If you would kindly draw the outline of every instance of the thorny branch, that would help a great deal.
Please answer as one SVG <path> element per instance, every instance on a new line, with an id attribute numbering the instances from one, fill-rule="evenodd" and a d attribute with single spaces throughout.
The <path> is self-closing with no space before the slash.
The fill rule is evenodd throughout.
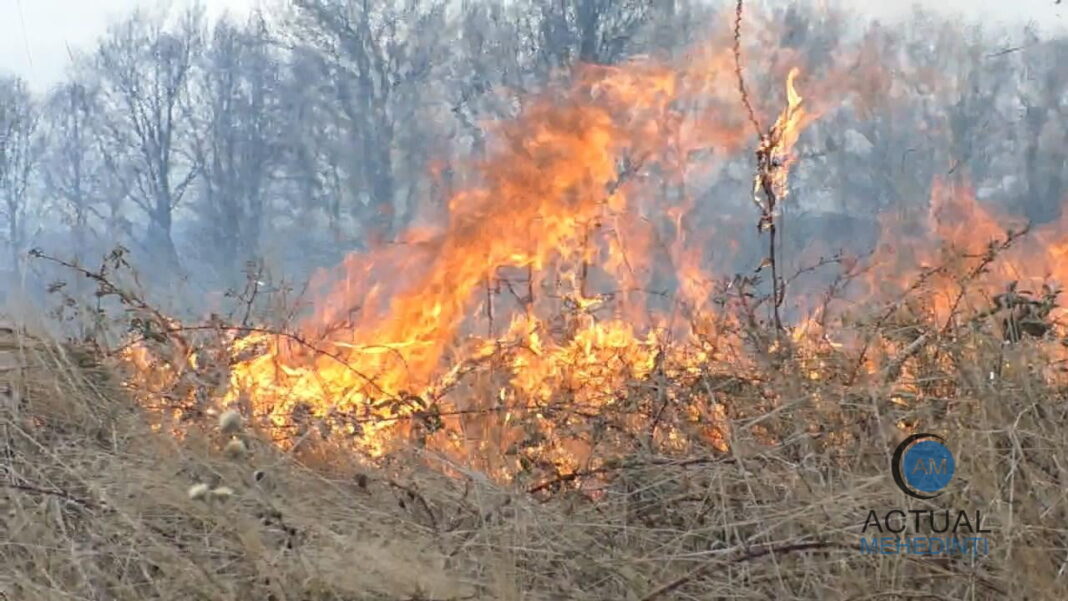
<path id="1" fill-rule="evenodd" d="M 622 463 L 615 461 L 608 461 L 600 467 L 571 472 L 543 482 L 529 488 L 526 492 L 533 494 L 555 488 L 562 484 L 586 477 L 631 469 L 646 467 L 685 467 L 697 465 L 719 465 L 736 463 L 736 458 L 718 456 L 710 457 L 694 457 L 686 459 L 655 458 L 650 460 Z"/>
<path id="2" fill-rule="evenodd" d="M 1010 230 L 1006 232 L 1006 238 L 999 242 L 992 242 L 982 256 L 980 261 L 959 284 L 959 290 L 951 307 L 950 314 L 941 330 L 942 335 L 948 332 L 952 324 L 958 308 L 967 290 L 967 286 L 985 271 L 994 262 L 1001 252 L 1008 250 L 1018 239 L 1027 235 L 1030 230 L 1030 223 L 1019 231 Z"/>
<path id="3" fill-rule="evenodd" d="M 51 490 L 29 485 L 10 483 L 0 483 L 0 487 L 2 487 L 31 493 L 40 494 L 57 497 L 76 504 L 90 510 L 99 507 L 96 503 L 90 500 L 75 496 L 62 490 Z"/>
<path id="4" fill-rule="evenodd" d="M 380 387 L 374 379 L 360 371 L 339 355 L 321 348 L 308 341 L 299 335 L 294 333 L 276 329 L 246 326 L 230 326 L 216 323 L 165 328 L 161 333 L 168 334 L 175 334 L 183 332 L 204 331 L 227 331 L 248 334 L 262 334 L 289 340 L 315 354 L 331 359 L 335 361 L 371 386 L 379 393 L 391 398 L 396 398 Z M 109 353 L 113 356 L 121 354 L 125 350 L 145 341 L 147 339 L 143 336 L 134 338 Z"/>
<path id="5" fill-rule="evenodd" d="M 797 552 L 845 548 L 843 544 L 832 542 L 814 541 L 812 542 L 801 542 L 778 545 L 764 545 L 756 547 L 732 551 L 737 551 L 734 557 L 729 558 L 726 563 L 743 563 L 769 555 L 793 553 Z M 650 601 L 660 598 L 684 585 L 702 574 L 715 565 L 710 562 L 703 563 L 686 574 L 670 582 L 660 586 L 640 599 L 642 601 Z"/>
<path id="6" fill-rule="evenodd" d="M 782 132 L 778 128 L 777 124 L 765 132 L 756 118 L 742 72 L 741 55 L 741 27 L 744 5 L 743 0 L 737 0 L 735 11 L 733 49 L 737 81 L 740 95 L 749 120 L 753 126 L 758 137 L 758 147 L 756 151 L 757 165 L 757 173 L 754 180 L 754 201 L 761 212 L 758 224 L 758 232 L 768 232 L 768 255 L 758 268 L 770 267 L 772 284 L 771 313 L 777 339 L 781 336 L 783 328 L 781 316 L 781 307 L 785 299 L 785 284 L 780 280 L 779 275 L 777 239 L 779 194 L 776 188 L 776 175 L 783 167 L 782 161 L 776 152 L 781 141 Z M 764 200 L 759 199 L 762 191 Z"/>
<path id="7" fill-rule="evenodd" d="M 182 334 L 190 332 L 205 331 L 226 331 L 247 334 L 262 334 L 291 341 L 313 353 L 335 361 L 365 382 L 381 395 L 395 400 L 395 395 L 389 394 L 370 376 L 360 371 L 338 354 L 321 348 L 295 333 L 274 329 L 244 325 L 238 326 L 229 326 L 216 322 L 199 325 L 183 325 L 175 326 L 173 320 L 168 319 L 158 310 L 136 295 L 127 291 L 112 281 L 104 267 L 95 272 L 76 264 L 47 255 L 40 251 L 35 250 L 30 253 L 32 257 L 49 261 L 71 270 L 97 282 L 98 286 L 97 296 L 112 295 L 118 297 L 123 304 L 149 314 L 154 318 L 159 329 L 133 337 L 117 348 L 108 351 L 107 356 L 116 356 L 136 345 L 161 336 L 175 344 L 183 356 L 187 356 L 193 347 Z M 126 265 L 122 257 L 126 250 L 119 248 L 108 257 L 118 264 Z M 248 321 L 248 313 L 242 321 Z"/>
<path id="8" fill-rule="evenodd" d="M 737 78 L 739 91 L 749 120 L 754 128 L 756 135 L 762 139 L 764 135 L 763 130 L 758 121 L 750 101 L 742 71 L 741 62 L 741 28 L 743 12 L 743 0 L 737 0 L 735 12 L 733 44 L 732 50 L 735 62 L 735 73 Z"/>
<path id="9" fill-rule="evenodd" d="M 98 286 L 96 297 L 113 296 L 118 298 L 122 304 L 148 314 L 161 326 L 171 324 L 172 320 L 163 315 L 159 310 L 112 282 L 107 273 L 107 266 L 109 261 L 115 266 L 128 266 L 125 261 L 126 249 L 119 246 L 108 255 L 104 264 L 98 271 L 92 271 L 81 266 L 46 254 L 38 249 L 34 249 L 29 252 L 29 256 L 51 262 L 80 274 L 96 282 Z M 183 353 L 187 353 L 191 348 L 189 342 L 177 335 L 174 340 Z"/>
<path id="10" fill-rule="evenodd" d="M 1030 231 L 1030 226 L 1026 226 L 1019 231 L 1008 230 L 1003 240 L 991 242 L 984 253 L 978 257 L 980 261 L 967 273 L 959 283 L 959 289 L 950 308 L 946 321 L 938 331 L 927 331 L 919 336 L 897 355 L 892 358 L 883 372 L 883 382 L 890 383 L 897 380 L 905 363 L 919 352 L 933 340 L 949 333 L 970 283 L 984 273 L 999 256 L 1010 248 Z M 947 266 L 943 264 L 924 270 L 894 303 L 890 303 L 875 322 L 873 331 L 879 332 L 904 300 L 937 274 L 946 272 Z M 849 381 L 854 380 L 867 356 L 872 340 L 870 336 L 861 349 Z M 972 320 L 988 317 L 992 311 L 977 314 Z M 996 298 L 994 312 L 1001 309 L 1000 300 Z"/>

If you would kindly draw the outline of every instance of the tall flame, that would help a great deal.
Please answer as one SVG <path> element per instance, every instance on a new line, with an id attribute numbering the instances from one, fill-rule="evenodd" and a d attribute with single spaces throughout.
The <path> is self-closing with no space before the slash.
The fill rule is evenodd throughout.
<path id="1" fill-rule="evenodd" d="M 248 402 L 283 425 L 299 405 L 319 416 L 345 410 L 367 418 L 359 434 L 369 452 L 380 453 L 400 425 L 390 419 L 411 413 L 452 385 L 459 367 L 503 348 L 512 348 L 510 392 L 531 402 L 544 401 L 575 378 L 584 382 L 577 403 L 606 403 L 620 388 L 625 375 L 642 377 L 654 368 L 665 333 L 690 335 L 689 326 L 649 312 L 648 284 L 660 269 L 649 255 L 657 238 L 656 207 L 645 202 L 654 188 L 686 175 L 687 157 L 698 151 L 737 151 L 746 138 L 730 96 L 730 53 L 705 49 L 694 54 L 681 70 L 641 59 L 619 67 L 584 66 L 571 90 L 561 95 L 547 94 L 530 102 L 514 122 L 500 124 L 494 154 L 479 168 L 480 183 L 450 198 L 448 227 L 419 241 L 350 256 L 340 270 L 318 274 L 317 284 L 331 288 L 315 317 L 303 327 L 304 338 L 319 341 L 317 351 L 266 335 L 243 338 L 240 348 L 264 347 L 264 352 L 233 367 L 228 400 Z M 670 250 L 684 294 L 693 302 L 707 303 L 708 287 L 701 288 L 700 257 L 686 254 L 679 212 L 674 220 L 680 234 Z M 793 85 L 796 70 L 788 78 L 791 105 L 781 119 L 785 151 L 795 144 L 805 116 Z M 656 182 L 651 170 L 667 174 Z"/>
<path id="2" fill-rule="evenodd" d="M 802 105 L 803 99 L 797 91 L 795 85 L 796 78 L 800 75 L 800 69 L 795 67 L 790 70 L 786 82 L 787 106 L 779 116 L 773 128 L 776 132 L 780 132 L 780 153 L 785 156 L 790 157 L 804 127 L 811 121 L 812 117 Z"/>
<path id="3" fill-rule="evenodd" d="M 683 379 L 707 372 L 718 361 L 746 370 L 745 340 L 729 333 L 732 318 L 716 301 L 720 283 L 709 269 L 708 238 L 695 239 L 687 229 L 696 202 L 687 191 L 692 180 L 713 175 L 724 158 L 738 153 L 747 142 L 746 120 L 736 104 L 731 51 L 726 44 L 698 49 L 677 67 L 642 59 L 619 66 L 583 66 L 569 89 L 529 99 L 515 120 L 498 124 L 489 156 L 477 168 L 477 182 L 448 199 L 448 221 L 438 230 L 410 231 L 399 243 L 348 256 L 338 268 L 317 273 L 313 286 L 322 293 L 314 314 L 294 337 L 259 333 L 235 339 L 230 349 L 233 359 L 222 402 L 242 404 L 282 428 L 306 418 L 340 417 L 359 447 L 378 456 L 419 428 L 443 432 L 437 443 L 457 452 L 516 443 L 518 434 L 507 429 L 515 411 L 567 412 L 576 419 L 591 419 L 604 407 L 628 403 L 628 388 L 658 377 Z M 980 306 L 1013 279 L 1034 290 L 1047 281 L 1068 282 L 1068 221 L 1039 230 L 1030 242 L 1013 248 L 995 265 L 982 265 L 983 250 L 1005 235 L 1004 220 L 981 208 L 963 182 L 936 182 L 929 214 L 905 222 L 884 218 L 882 240 L 844 298 L 812 305 L 813 312 L 793 334 L 794 344 L 829 342 L 823 320 L 841 304 L 898 297 L 920 277 L 932 283 L 930 302 L 920 308 L 930 322 L 945 323 L 962 303 Z M 801 70 L 793 67 L 785 79 L 786 105 L 761 143 L 775 197 L 783 200 L 800 135 L 818 115 L 795 88 Z M 707 399 L 687 405 L 693 419 L 709 425 L 704 434 L 717 448 L 725 448 L 727 427 L 722 407 Z M 469 411 L 494 411 L 501 430 L 494 433 L 465 430 L 460 416 Z M 554 460 L 573 469 L 590 451 L 591 441 L 572 441 Z M 810 379 L 824 378 L 827 369 L 814 351 Z M 729 254 L 738 237 L 726 234 L 714 247 Z M 561 421 L 542 420 L 543 437 L 553 438 Z M 151 369 L 139 353 L 129 355 L 141 371 Z M 918 222 L 923 233 L 910 238 L 906 226 Z M 961 277 L 975 285 L 961 290 Z"/>

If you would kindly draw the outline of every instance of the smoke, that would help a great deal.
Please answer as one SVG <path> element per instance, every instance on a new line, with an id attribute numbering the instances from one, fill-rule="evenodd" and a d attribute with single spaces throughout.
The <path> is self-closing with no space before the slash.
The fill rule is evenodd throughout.
<path id="1" fill-rule="evenodd" d="M 985 29 L 996 29 L 1000 27 L 1011 29 L 1031 25 L 1048 34 L 1061 34 L 1068 30 L 1068 8 L 1054 0 L 1022 0 L 1011 2 L 1000 0 L 943 0 L 939 2 L 887 2 L 883 0 L 851 0 L 847 2 L 836 2 L 830 3 L 846 7 L 870 18 L 900 23 L 905 21 L 917 12 L 923 12 L 958 23 L 965 23 L 971 26 L 980 25 Z M 768 6 L 783 4 L 779 2 L 768 2 Z"/>

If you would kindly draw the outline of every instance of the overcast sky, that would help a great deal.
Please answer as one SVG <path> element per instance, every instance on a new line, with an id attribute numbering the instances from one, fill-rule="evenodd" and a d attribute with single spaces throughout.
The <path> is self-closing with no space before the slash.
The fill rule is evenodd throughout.
<path id="1" fill-rule="evenodd" d="M 110 22 L 136 7 L 159 8 L 161 0 L 0 0 L 0 73 L 15 73 L 27 79 L 34 89 L 43 90 L 61 79 L 69 61 L 68 47 L 75 49 L 90 49 L 95 39 L 103 33 Z M 1032 21 L 1045 31 L 1068 31 L 1068 0 L 1056 5 L 1054 0 L 936 0 L 918 3 L 936 10 L 957 12 L 970 19 L 1019 28 Z M 909 0 L 841 0 L 843 4 L 855 7 L 867 15 L 888 18 L 908 13 Z M 211 15 L 225 11 L 243 15 L 253 6 L 261 5 L 263 0 L 201 0 Z M 181 8 L 192 0 L 174 0 L 166 4 Z M 829 0 L 809 0 L 823 3 Z"/>
<path id="2" fill-rule="evenodd" d="M 106 31 L 108 25 L 136 8 L 157 9 L 164 7 L 183 8 L 192 4 L 192 0 L 173 0 L 169 2 L 158 0 L 0 0 L 0 73 L 14 73 L 26 78 L 35 89 L 42 90 L 60 80 L 70 62 L 67 47 L 76 50 L 91 50 L 96 39 Z M 260 5 L 259 0 L 201 0 L 202 4 L 212 16 L 227 11 L 238 14 L 246 14 L 250 7 Z"/>

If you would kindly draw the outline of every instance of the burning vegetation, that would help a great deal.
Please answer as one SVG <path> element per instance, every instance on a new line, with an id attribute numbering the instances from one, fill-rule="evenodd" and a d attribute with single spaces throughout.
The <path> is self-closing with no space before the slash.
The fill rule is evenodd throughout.
<path id="1" fill-rule="evenodd" d="M 967 165 L 975 143 L 957 118 L 918 117 L 904 134 L 893 107 L 907 86 L 924 102 L 962 105 L 967 97 L 933 70 L 881 55 L 889 35 L 878 26 L 807 61 L 790 21 L 743 15 L 740 0 L 724 32 L 683 51 L 566 65 L 535 90 L 500 92 L 508 101 L 463 170 L 432 163 L 430 179 L 443 178 L 398 235 L 385 227 L 374 243 L 317 272 L 299 296 L 250 263 L 245 289 L 228 294 L 234 310 L 194 322 L 146 301 L 127 250 L 119 245 L 96 268 L 34 250 L 34 258 L 93 284 L 88 305 L 61 281 L 48 289 L 63 300 L 58 316 L 83 318 L 92 327 L 77 343 L 51 344 L 16 327 L 0 327 L 1 524 L 11 536 L 0 557 L 18 578 L 0 582 L 0 599 L 53 599 L 70 590 L 91 599 L 497 599 L 838 598 L 1065 598 L 1068 510 L 1064 504 L 1068 448 L 1068 310 L 1061 287 L 1068 279 L 1068 198 L 1057 217 L 1028 222 L 972 186 Z M 796 226 L 816 190 L 797 184 L 812 162 L 841 160 L 831 137 L 847 113 L 856 133 L 871 119 L 894 135 L 945 138 L 953 159 L 914 187 L 903 181 L 910 154 L 867 160 L 862 175 L 905 201 L 871 206 L 877 233 L 849 232 L 864 248 L 846 249 Z M 899 496 L 886 465 L 899 442 L 929 432 L 953 450 L 954 481 L 937 500 Z M 948 530 L 950 516 L 975 516 L 984 556 L 886 557 L 882 551 L 916 548 L 889 536 L 857 545 L 858 536 L 904 532 L 908 514 L 917 540 Z M 294 27 L 337 26 L 343 4 L 306 2 Z M 392 148 L 376 144 L 362 144 L 361 174 L 387 168 Z M 220 162 L 205 161 L 207 191 L 224 199 L 231 183 Z M 378 120 L 390 117 L 373 81 L 364 108 Z M 369 35 L 381 15 L 364 13 L 359 36 Z M 738 184 L 736 196 L 708 184 L 723 178 Z M 783 44 L 765 61 L 760 48 Z"/>
<path id="2" fill-rule="evenodd" d="M 740 430 L 771 448 L 799 434 L 848 454 L 851 441 L 836 425 L 850 419 L 840 404 L 861 389 L 877 391 L 906 408 L 930 407 L 930 399 L 959 397 L 959 384 L 931 375 L 954 366 L 981 369 L 983 380 L 997 379 L 1005 362 L 980 359 L 983 353 L 1032 353 L 1029 365 L 1051 385 L 1063 384 L 1065 335 L 1058 283 L 1068 281 L 1068 229 L 1063 221 L 1033 229 L 978 204 L 961 170 L 935 181 L 927 213 L 881 215 L 881 236 L 870 255 L 823 255 L 786 276 L 775 236 L 790 192 L 789 177 L 805 127 L 858 95 L 838 68 L 822 74 L 823 83 L 806 82 L 803 66 L 789 65 L 777 95 L 782 106 L 769 130 L 762 130 L 742 78 L 738 45 L 726 38 L 699 46 L 670 64 L 642 57 L 616 66 L 583 66 L 566 90 L 551 89 L 525 101 L 515 119 L 497 124 L 489 155 L 468 177 L 468 185 L 448 198 L 444 224 L 405 232 L 397 242 L 350 254 L 341 265 L 314 277 L 312 305 L 293 327 L 235 325 L 219 320 L 192 327 L 159 317 L 123 349 L 129 388 L 171 428 L 210 412 L 238 409 L 282 448 L 342 442 L 373 460 L 413 444 L 504 480 L 521 479 L 536 491 L 574 484 L 596 495 L 607 468 L 641 447 L 669 454 L 728 453 Z M 747 147 L 750 124 L 757 131 L 753 233 L 691 231 L 687 217 L 698 201 L 688 193 L 688 183 Z M 733 273 L 712 266 L 746 266 L 731 252 L 742 236 L 763 237 L 770 242 L 761 262 Z M 910 431 L 920 424 L 901 418 L 897 429 Z M 800 404 L 813 412 L 789 418 Z M 828 97 L 803 93 L 807 84 Z"/>

